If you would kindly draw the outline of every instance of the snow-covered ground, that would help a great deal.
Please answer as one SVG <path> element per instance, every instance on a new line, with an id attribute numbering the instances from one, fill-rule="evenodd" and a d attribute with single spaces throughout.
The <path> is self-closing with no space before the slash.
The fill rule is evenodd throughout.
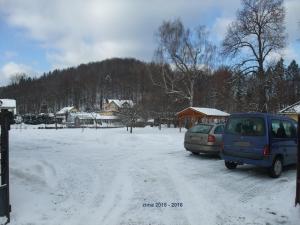
<path id="1" fill-rule="evenodd" d="M 223 161 L 216 157 L 200 156 L 194 156 L 184 150 L 183 145 L 184 132 L 179 133 L 178 129 L 165 128 L 160 131 L 156 128 L 142 128 L 134 129 L 132 134 L 128 133 L 125 128 L 119 129 L 62 129 L 58 130 L 34 129 L 28 128 L 10 130 L 11 184 L 11 200 L 12 208 L 11 225 L 157 225 L 222 225 L 248 225 L 299 224 L 300 218 L 300 209 L 294 207 L 295 187 L 296 172 L 294 167 L 287 169 L 279 179 L 270 179 L 264 170 L 250 166 L 242 166 L 233 172 L 225 169 Z M 166 207 L 157 207 L 159 203 L 166 203 Z"/>

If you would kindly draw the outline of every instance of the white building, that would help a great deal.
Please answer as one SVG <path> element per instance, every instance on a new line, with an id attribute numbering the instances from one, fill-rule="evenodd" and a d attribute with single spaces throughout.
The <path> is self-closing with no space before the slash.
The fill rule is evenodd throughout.
<path id="1" fill-rule="evenodd" d="M 16 114 L 16 100 L 12 99 L 0 99 L 0 109 L 7 109 L 15 114 L 14 115 Z"/>

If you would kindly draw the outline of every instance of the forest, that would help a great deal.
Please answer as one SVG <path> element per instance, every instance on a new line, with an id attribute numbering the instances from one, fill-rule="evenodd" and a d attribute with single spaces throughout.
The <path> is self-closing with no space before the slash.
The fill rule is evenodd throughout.
<path id="1" fill-rule="evenodd" d="M 38 78 L 34 78 L 29 74 L 14 74 L 8 86 L 0 88 L 0 98 L 12 98 L 17 100 L 17 109 L 20 114 L 55 112 L 64 106 L 74 106 L 83 111 L 101 111 L 103 99 L 132 99 L 137 107 L 144 112 L 150 114 L 154 112 L 177 112 L 188 106 L 205 107 L 213 107 L 230 113 L 255 111 L 276 113 L 281 109 L 300 100 L 300 71 L 298 63 L 294 60 L 285 62 L 280 53 L 287 45 L 287 36 L 285 24 L 285 8 L 282 0 L 241 0 L 242 6 L 237 12 L 236 20 L 229 24 L 221 45 L 217 47 L 213 42 L 207 28 L 202 25 L 192 28 L 186 27 L 180 19 L 176 19 L 162 22 L 155 33 L 157 43 L 152 62 L 146 62 L 133 58 L 113 58 L 63 69 L 57 69 L 44 74 Z"/>
<path id="2" fill-rule="evenodd" d="M 109 98 L 120 99 L 131 99 L 146 112 L 177 112 L 190 105 L 187 99 L 183 99 L 173 94 L 168 94 L 164 89 L 152 82 L 154 76 L 160 76 L 160 66 L 154 63 L 147 63 L 134 59 L 121 59 L 115 58 L 102 61 L 79 65 L 79 66 L 61 70 L 55 70 L 45 74 L 38 78 L 31 78 L 30 76 L 23 74 L 13 81 L 10 85 L 0 88 L 0 94 L 2 98 L 12 98 L 17 100 L 17 109 L 20 114 L 31 113 L 54 112 L 65 106 L 73 105 L 84 111 L 100 111 L 103 99 Z M 195 85 L 194 106 L 203 107 L 212 107 L 229 112 L 245 112 L 258 110 L 259 88 L 259 82 L 254 74 L 244 75 L 240 72 L 225 66 L 221 66 L 214 70 L 207 70 L 196 78 Z M 300 99 L 300 71 L 299 66 L 296 61 L 293 61 L 286 67 L 282 58 L 276 63 L 266 69 L 266 84 L 265 88 L 267 95 L 269 112 L 276 112 L 284 107 L 294 103 Z"/>

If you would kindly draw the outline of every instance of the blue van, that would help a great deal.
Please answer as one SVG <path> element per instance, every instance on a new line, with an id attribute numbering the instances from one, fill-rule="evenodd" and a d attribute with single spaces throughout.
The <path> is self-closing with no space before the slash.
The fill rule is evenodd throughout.
<path id="1" fill-rule="evenodd" d="M 229 169 L 235 169 L 237 165 L 250 164 L 268 168 L 270 176 L 276 178 L 280 176 L 285 165 L 295 164 L 297 160 L 297 125 L 296 121 L 284 116 L 275 115 L 263 113 L 240 113 L 238 114 L 232 114 L 227 121 L 223 137 L 223 145 L 221 153 L 221 157 L 225 160 L 225 166 Z"/>

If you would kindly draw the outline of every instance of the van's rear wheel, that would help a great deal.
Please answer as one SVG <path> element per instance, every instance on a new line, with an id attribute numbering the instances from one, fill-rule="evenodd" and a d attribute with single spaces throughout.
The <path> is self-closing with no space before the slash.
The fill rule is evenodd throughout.
<path id="1" fill-rule="evenodd" d="M 281 158 L 280 157 L 276 157 L 275 160 L 274 160 L 272 165 L 269 170 L 269 174 L 272 178 L 276 178 L 280 177 L 281 174 L 283 169 L 283 163 Z"/>
<path id="2" fill-rule="evenodd" d="M 225 161 L 225 165 L 227 168 L 233 170 L 231 169 L 236 169 L 237 165 L 237 163 L 230 161 Z"/>

